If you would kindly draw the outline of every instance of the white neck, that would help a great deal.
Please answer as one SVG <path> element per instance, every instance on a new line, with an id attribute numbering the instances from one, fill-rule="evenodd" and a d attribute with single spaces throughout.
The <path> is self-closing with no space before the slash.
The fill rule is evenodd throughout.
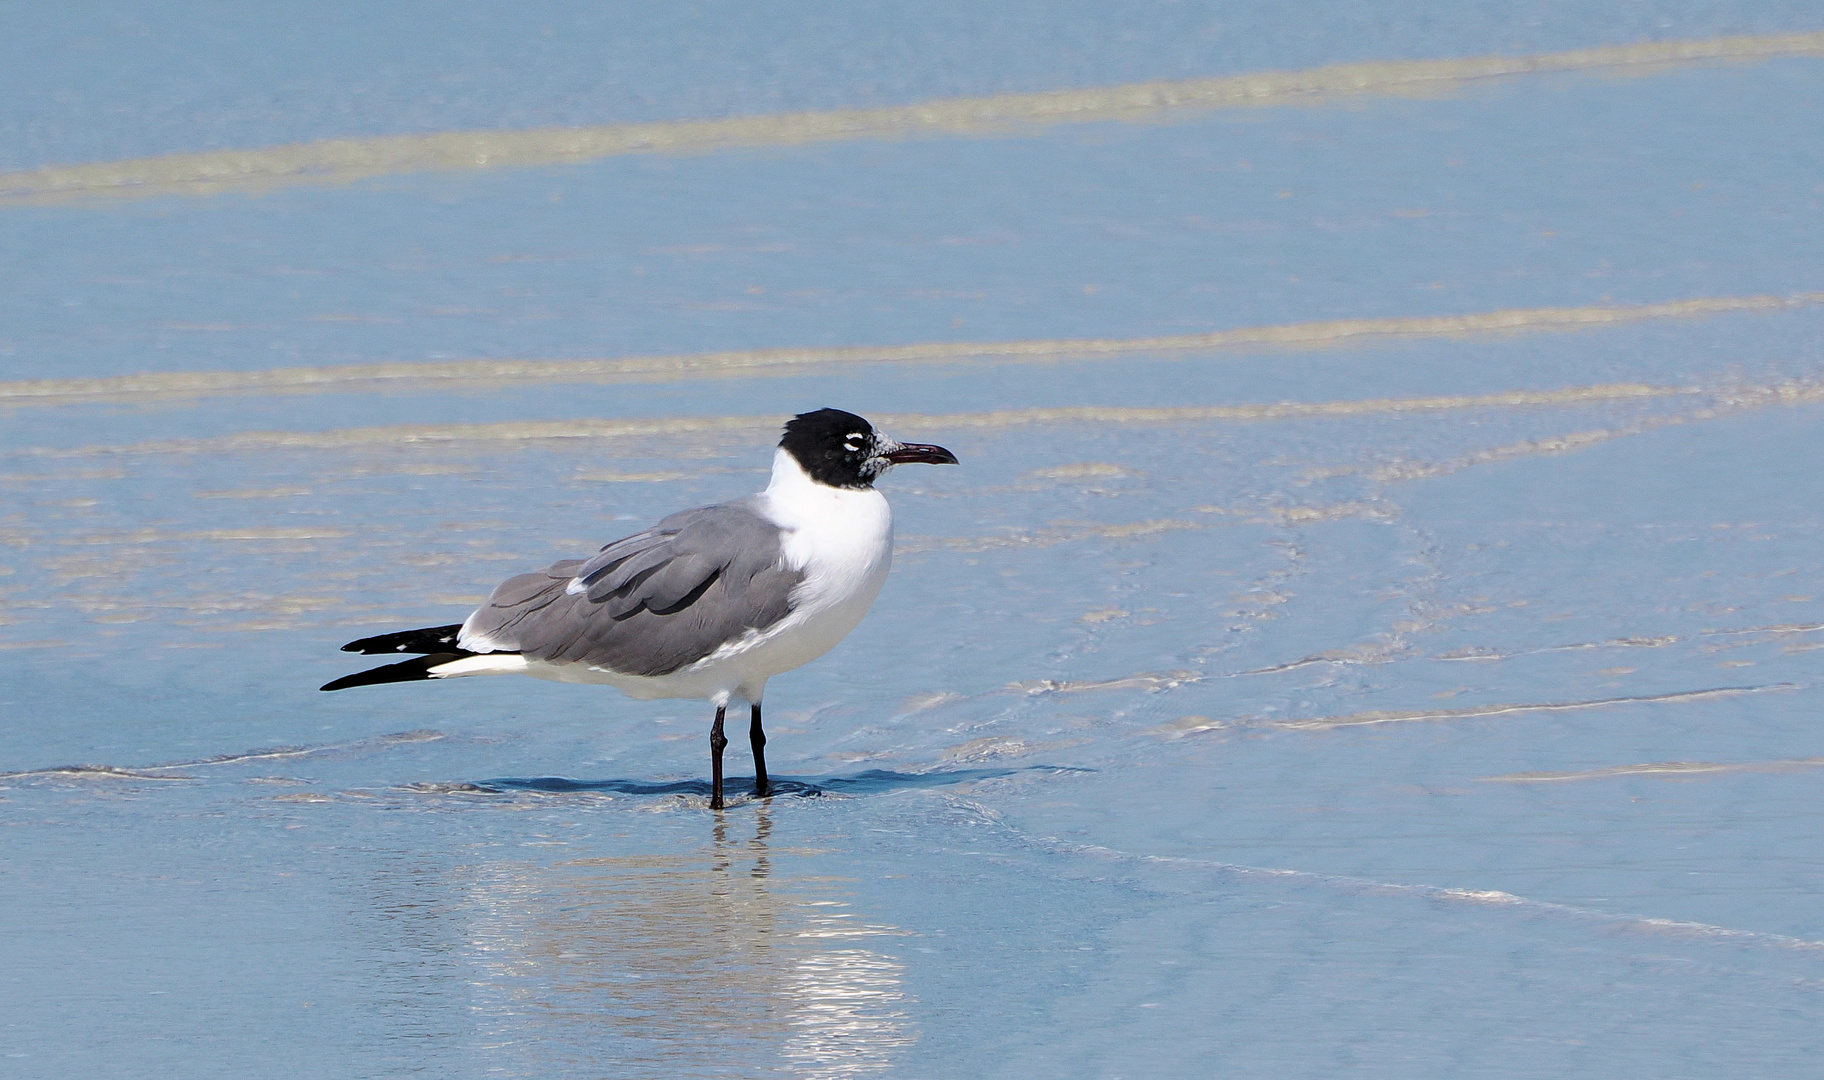
<path id="1" fill-rule="evenodd" d="M 863 563 L 886 559 L 891 543 L 891 512 L 883 495 L 874 488 L 839 488 L 814 481 L 790 453 L 781 448 L 775 456 L 771 481 L 759 499 L 768 518 L 792 534 L 787 540 L 788 560 L 802 567 L 804 558 L 816 558 L 810 551 L 833 553 L 852 548 Z"/>
<path id="2" fill-rule="evenodd" d="M 792 612 L 766 640 L 742 654 L 743 694 L 757 702 L 767 678 L 825 654 L 859 623 L 883 585 L 890 566 L 892 547 L 891 513 L 884 495 L 873 488 L 845 489 L 814 482 L 791 454 L 782 449 L 776 454 L 771 482 L 750 504 L 780 528 L 781 563 L 802 576 L 791 596 Z"/>
<path id="3" fill-rule="evenodd" d="M 782 447 L 776 450 L 770 480 L 764 494 L 772 498 L 790 500 L 808 497 L 814 492 L 839 490 L 819 483 L 812 479 L 793 455 Z"/>

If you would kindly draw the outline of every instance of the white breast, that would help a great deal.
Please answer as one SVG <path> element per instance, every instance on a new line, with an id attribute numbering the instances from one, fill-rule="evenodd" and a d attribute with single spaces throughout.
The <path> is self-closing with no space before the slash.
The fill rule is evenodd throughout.
<path id="1" fill-rule="evenodd" d="M 761 497 L 761 511 L 782 529 L 783 556 L 788 567 L 805 575 L 792 597 L 794 612 L 787 624 L 797 624 L 789 635 L 811 653 L 798 663 L 823 654 L 858 624 L 880 591 L 890 567 L 892 547 L 891 507 L 876 489 L 839 489 L 813 482 L 790 455 L 781 449 L 776 455 L 772 481 Z"/>

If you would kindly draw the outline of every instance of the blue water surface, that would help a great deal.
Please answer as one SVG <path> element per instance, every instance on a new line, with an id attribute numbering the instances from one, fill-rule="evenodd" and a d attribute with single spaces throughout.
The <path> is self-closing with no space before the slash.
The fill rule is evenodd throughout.
<path id="1" fill-rule="evenodd" d="M 1824 751 L 1814 653 L 1824 648 L 1824 123 L 1824 58 L 1789 56 L 1494 79 L 1437 91 L 899 140 L 824 141 L 200 194 L 1 205 L 0 531 L 0 1075 L 27 1077 L 1491 1077 L 1810 1077 L 1824 1045 Z M 715 118 L 1383 61 L 1506 55 L 1824 29 L 1812 6 L 1723 2 L 1432 4 L 896 5 L 43 5 L 0 14 L 0 169 L 375 135 Z M 764 484 L 779 417 L 832 404 L 956 451 L 961 468 L 895 470 L 896 567 L 871 616 L 832 654 L 769 684 L 767 760 L 782 792 L 756 800 L 744 741 L 730 747 L 730 807 L 709 811 L 703 702 L 634 702 L 603 688 L 490 678 L 317 692 L 359 662 L 337 647 L 366 633 L 459 621 L 499 580 Z M 594 359 L 854 347 L 848 360 L 717 368 L 375 380 L 373 365 Z M 1132 340 L 1266 327 L 1297 339 L 1176 349 Z M 1500 333 L 1437 321 L 1512 312 Z M 1012 349 L 1065 338 L 1115 345 Z"/>

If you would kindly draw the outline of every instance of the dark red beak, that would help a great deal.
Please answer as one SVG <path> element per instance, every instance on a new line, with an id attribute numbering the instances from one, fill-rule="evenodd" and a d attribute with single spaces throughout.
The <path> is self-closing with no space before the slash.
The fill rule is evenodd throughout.
<path id="1" fill-rule="evenodd" d="M 946 464 L 959 464 L 958 460 L 952 452 L 940 446 L 925 444 L 908 444 L 899 444 L 884 455 L 886 460 L 894 464 L 913 463 Z"/>

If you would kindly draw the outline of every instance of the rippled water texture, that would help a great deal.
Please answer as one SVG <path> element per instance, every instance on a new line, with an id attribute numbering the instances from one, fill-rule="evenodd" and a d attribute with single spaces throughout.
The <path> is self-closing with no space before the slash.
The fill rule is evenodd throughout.
<path id="1" fill-rule="evenodd" d="M 523 5 L 212 11 L 181 5 L 41 6 L 0 16 L 1 245 L 0 384 L 0 1076 L 191 1077 L 1810 1077 L 1824 1048 L 1824 756 L 1817 651 L 1824 648 L 1824 24 L 1808 4 L 1464 5 L 1401 4 L 834 7 Z M 867 413 L 895 436 L 949 445 L 963 467 L 895 471 L 896 568 L 871 617 L 832 655 L 770 684 L 768 761 L 783 793 L 756 802 L 744 743 L 731 747 L 732 805 L 707 810 L 706 706 L 512 678 L 316 691 L 356 665 L 337 646 L 369 632 L 458 621 L 498 580 L 762 484 L 781 418 L 827 404 Z"/>

